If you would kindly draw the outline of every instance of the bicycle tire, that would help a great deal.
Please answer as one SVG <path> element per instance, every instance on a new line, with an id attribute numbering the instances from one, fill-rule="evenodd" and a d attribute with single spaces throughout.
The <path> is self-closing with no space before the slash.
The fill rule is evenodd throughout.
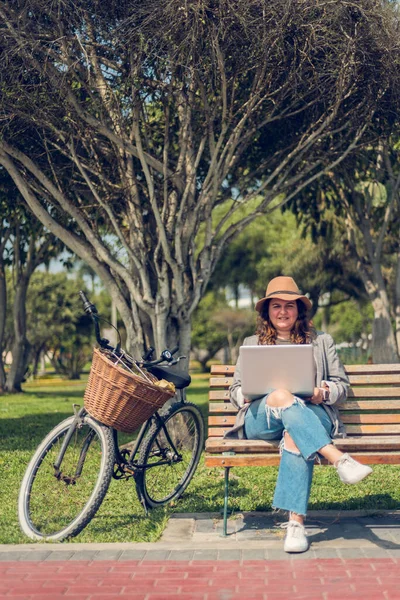
<path id="1" fill-rule="evenodd" d="M 198 464 L 204 444 L 204 426 L 201 411 L 192 403 L 180 403 L 171 405 L 165 412 L 160 414 L 171 438 L 180 457 L 174 456 L 161 424 L 156 423 L 152 426 L 141 447 L 139 454 L 139 465 L 144 465 L 144 468 L 139 469 L 136 481 L 139 496 L 148 508 L 155 508 L 166 504 L 180 497 L 191 481 Z M 155 466 L 148 468 L 151 464 Z"/>
<path id="2" fill-rule="evenodd" d="M 57 477 L 55 473 L 54 464 L 64 439 L 75 418 L 72 416 L 58 424 L 40 443 L 28 466 L 22 481 L 18 502 L 18 513 L 21 530 L 30 538 L 36 540 L 58 541 L 77 535 L 93 518 L 100 506 L 107 492 L 112 476 L 115 459 L 115 454 L 112 430 L 86 414 L 69 442 L 60 468 L 62 475 Z M 74 479 L 79 458 L 83 461 L 81 474 Z"/>

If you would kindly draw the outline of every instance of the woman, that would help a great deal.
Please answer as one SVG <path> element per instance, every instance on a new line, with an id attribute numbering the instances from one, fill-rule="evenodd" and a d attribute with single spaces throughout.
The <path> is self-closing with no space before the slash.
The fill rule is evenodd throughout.
<path id="1" fill-rule="evenodd" d="M 316 381 L 313 395 L 307 399 L 297 398 L 285 389 L 276 389 L 265 396 L 253 401 L 244 397 L 241 388 L 240 357 L 236 366 L 233 383 L 230 389 L 231 402 L 239 409 L 234 427 L 227 433 L 229 437 L 270 440 L 281 439 L 281 459 L 273 503 L 274 508 L 289 511 L 289 518 L 284 546 L 285 552 L 305 552 L 309 546 L 303 524 L 307 509 L 316 454 L 321 455 L 334 465 L 342 482 L 347 483 L 358 483 L 373 471 L 370 467 L 359 463 L 336 448 L 332 443 L 332 438 L 345 437 L 345 431 L 336 406 L 346 399 L 349 382 L 336 352 L 333 340 L 328 334 L 315 331 L 307 316 L 312 302 L 300 292 L 294 280 L 289 277 L 281 276 L 270 280 L 265 297 L 257 302 L 255 309 L 259 312 L 256 335 L 245 339 L 244 345 L 272 344 L 312 344 L 316 369 Z"/>

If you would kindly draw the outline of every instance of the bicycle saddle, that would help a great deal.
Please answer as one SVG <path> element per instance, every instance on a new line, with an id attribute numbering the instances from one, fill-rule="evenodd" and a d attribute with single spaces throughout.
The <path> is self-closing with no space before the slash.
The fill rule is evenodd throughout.
<path id="1" fill-rule="evenodd" d="M 168 381 L 173 383 L 177 389 L 182 389 L 186 387 L 190 384 L 191 380 L 191 376 L 183 372 L 170 369 L 172 368 L 156 365 L 147 368 L 148 371 L 154 375 L 159 379 L 164 379 Z"/>

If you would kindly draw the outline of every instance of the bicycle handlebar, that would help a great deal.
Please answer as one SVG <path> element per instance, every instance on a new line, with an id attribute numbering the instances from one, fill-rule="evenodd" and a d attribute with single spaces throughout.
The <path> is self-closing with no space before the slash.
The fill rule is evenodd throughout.
<path id="1" fill-rule="evenodd" d="M 100 331 L 98 310 L 96 306 L 90 302 L 83 290 L 79 291 L 79 295 L 82 301 L 84 310 L 85 310 L 86 314 L 90 315 L 94 323 L 96 340 L 102 348 L 111 349 L 115 349 L 109 345 L 109 340 L 101 337 Z"/>
<path id="2" fill-rule="evenodd" d="M 86 314 L 90 315 L 94 323 L 96 340 L 102 348 L 107 348 L 120 354 L 120 348 L 118 344 L 116 349 L 109 345 L 109 340 L 101 337 L 99 323 L 100 317 L 96 306 L 90 302 L 84 291 L 80 290 L 79 295 L 82 301 L 84 310 Z M 163 362 L 166 362 L 172 365 L 177 364 L 179 359 L 174 360 L 173 355 L 178 351 L 179 347 L 178 345 L 171 350 L 166 349 L 161 353 L 161 357 L 153 361 L 148 361 L 154 351 L 154 348 L 150 347 L 140 362 L 140 363 L 144 368 L 157 365 Z M 135 362 L 132 358 L 127 356 L 127 358 Z M 178 358 L 184 358 L 183 356 Z"/>
<path id="3" fill-rule="evenodd" d="M 172 366 L 172 365 L 177 364 L 178 360 L 173 360 L 173 355 L 178 351 L 179 347 L 177 346 L 170 350 L 166 349 L 161 353 L 161 357 L 160 358 L 153 361 L 145 361 L 142 363 L 144 367 L 148 367 L 157 365 L 163 362 L 167 362 L 168 363 Z M 146 355 L 148 354 L 147 352 Z M 179 357 L 182 358 L 184 357 Z"/>
<path id="4" fill-rule="evenodd" d="M 150 359 L 155 349 L 151 346 L 149 348 L 142 357 L 143 360 L 146 361 Z"/>
<path id="5" fill-rule="evenodd" d="M 85 293 L 81 290 L 80 292 L 79 290 L 79 295 L 82 301 L 83 305 L 83 307 L 86 313 L 91 315 L 92 317 L 92 314 L 98 314 L 98 312 L 96 306 L 90 302 Z"/>

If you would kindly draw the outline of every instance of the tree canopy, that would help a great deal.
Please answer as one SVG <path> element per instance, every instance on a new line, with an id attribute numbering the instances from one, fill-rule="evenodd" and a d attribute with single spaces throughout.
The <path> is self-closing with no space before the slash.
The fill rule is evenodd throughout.
<path id="1" fill-rule="evenodd" d="M 190 318 L 227 243 L 261 214 L 287 202 L 324 173 L 332 170 L 369 135 L 371 123 L 382 129 L 390 128 L 396 108 L 399 76 L 398 17 L 396 6 L 387 1 L 261 0 L 125 0 L 104 4 L 94 0 L 0 0 L 0 58 L 3 66 L 0 76 L 0 160 L 36 217 L 96 272 L 111 294 L 124 321 L 130 347 L 154 343 L 158 349 L 179 338 L 183 352 L 189 350 Z M 242 207 L 251 201 L 253 210 L 242 213 Z"/>

